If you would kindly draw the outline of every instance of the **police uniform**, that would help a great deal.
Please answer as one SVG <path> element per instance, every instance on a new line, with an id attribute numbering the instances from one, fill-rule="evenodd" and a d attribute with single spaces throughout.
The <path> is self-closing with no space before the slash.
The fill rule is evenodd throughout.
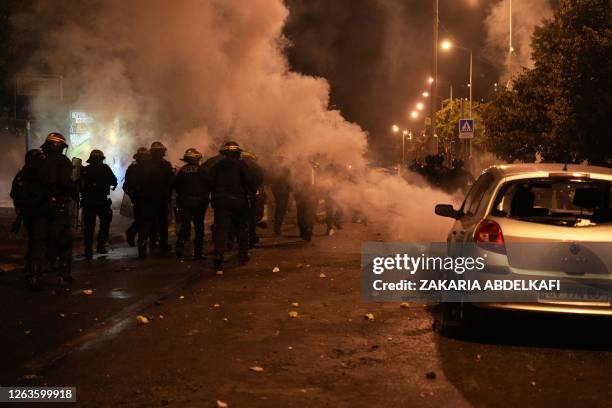
<path id="1" fill-rule="evenodd" d="M 269 172 L 270 176 L 270 184 L 275 203 L 274 220 L 274 232 L 276 235 L 280 235 L 283 222 L 287 211 L 291 187 L 289 181 L 290 171 L 285 165 L 277 168 L 274 168 Z"/>
<path id="2" fill-rule="evenodd" d="M 191 148 L 186 151 L 182 160 L 186 162 L 184 166 L 180 168 L 174 180 L 174 189 L 177 193 L 176 204 L 177 239 L 176 248 L 176 253 L 178 258 L 184 256 L 184 243 L 190 239 L 192 223 L 194 227 L 194 259 L 201 259 L 203 256 L 204 232 L 204 220 L 206 209 L 208 205 L 208 196 L 205 186 L 205 182 L 203 173 L 199 164 L 202 156 L 197 150 Z"/>
<path id="3" fill-rule="evenodd" d="M 142 147 L 137 150 L 133 157 L 136 160 L 130 165 L 126 171 L 123 187 L 124 192 L 129 196 L 133 204 L 134 222 L 126 232 L 127 241 L 130 245 L 134 245 L 134 237 L 138 234 L 138 244 L 139 256 L 143 259 L 146 255 L 146 250 L 148 234 L 145 228 L 144 216 L 147 197 L 147 193 L 145 190 L 147 174 L 147 166 L 149 159 L 149 153 L 146 148 Z"/>
<path id="4" fill-rule="evenodd" d="M 220 152 L 225 156 L 216 162 L 211 168 L 207 170 L 206 178 L 211 194 L 211 200 L 214 211 L 215 234 L 214 241 L 214 267 L 219 271 L 223 269 L 224 261 L 224 254 L 227 243 L 228 235 L 231 230 L 235 231 L 238 240 L 239 258 L 239 263 L 246 263 L 249 259 L 248 250 L 249 246 L 248 239 L 248 218 L 249 214 L 248 195 L 256 193 L 256 182 L 253 174 L 245 162 L 239 159 L 241 150 L 236 142 L 227 142 Z"/>
<path id="5" fill-rule="evenodd" d="M 306 241 L 311 241 L 314 227 L 318 202 L 317 192 L 315 182 L 315 165 L 310 162 L 310 166 L 306 168 L 307 173 L 304 174 L 300 184 L 296 187 L 294 195 L 296 203 L 298 226 L 301 238 Z"/>
<path id="6" fill-rule="evenodd" d="M 263 217 L 266 195 L 263 187 L 264 181 L 263 171 L 256 158 L 252 153 L 243 151 L 240 157 L 247 165 L 252 176 L 256 188 L 254 193 L 250 192 L 247 197 L 249 206 L 248 226 L 249 236 L 249 246 L 253 247 L 259 242 L 256 227 Z"/>
<path id="7" fill-rule="evenodd" d="M 169 209 L 174 176 L 174 171 L 171 164 L 162 157 L 165 155 L 166 148 L 159 142 L 155 142 L 151 145 L 150 152 L 150 159 L 145 162 L 145 179 L 143 180 L 144 194 L 146 198 L 143 202 L 141 207 L 142 211 L 142 224 L 139 229 L 139 235 L 143 235 L 143 240 L 149 240 L 149 247 L 153 247 L 156 239 L 159 239 L 159 247 L 161 252 L 167 252 L 171 249 L 168 243 L 168 225 Z"/>
<path id="8" fill-rule="evenodd" d="M 83 209 L 83 222 L 85 253 L 86 259 L 91 259 L 93 254 L 93 239 L 96 221 L 97 217 L 99 220 L 99 230 L 97 240 L 97 253 L 107 253 L 105 246 L 108 241 L 110 225 L 112 221 L 112 216 L 111 201 L 109 197 L 111 187 L 114 189 L 117 185 L 117 179 L 108 165 L 102 162 L 105 158 L 102 152 L 96 149 L 92 151 L 88 160 L 89 165 L 83 169 L 81 177 L 81 205 Z"/>
<path id="9" fill-rule="evenodd" d="M 71 177 L 72 165 L 70 161 L 62 152 L 66 145 L 65 139 L 60 133 L 50 133 L 41 147 L 45 156 L 41 169 L 41 180 L 44 184 L 47 196 L 46 203 L 33 214 L 30 236 L 33 240 L 31 251 L 31 258 L 35 276 L 39 277 L 42 271 L 47 268 L 57 271 L 60 284 L 71 282 L 72 242 L 72 233 L 70 219 L 69 208 L 73 198 L 76 198 L 76 191 Z M 34 286 L 39 282 L 32 282 Z"/>
<path id="10" fill-rule="evenodd" d="M 44 163 L 45 157 L 41 150 L 37 149 L 32 149 L 26 154 L 24 167 L 19 171 L 13 180 L 10 194 L 17 214 L 17 218 L 14 223 L 13 232 L 17 233 L 22 223 L 25 227 L 27 232 L 28 238 L 27 248 L 25 258 L 25 272 L 27 281 L 31 284 L 34 289 L 38 287 L 38 283 L 43 266 L 42 262 L 37 271 L 33 266 L 32 259 L 32 253 L 34 246 L 38 246 L 38 251 L 44 251 L 45 243 L 42 236 L 35 237 L 32 233 L 32 224 L 36 217 L 44 217 L 44 209 L 50 196 L 42 176 L 42 167 Z"/>

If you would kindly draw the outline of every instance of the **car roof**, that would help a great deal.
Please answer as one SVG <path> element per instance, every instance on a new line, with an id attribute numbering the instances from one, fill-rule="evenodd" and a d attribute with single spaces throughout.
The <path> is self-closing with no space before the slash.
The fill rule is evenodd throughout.
<path id="1" fill-rule="evenodd" d="M 553 172 L 556 173 L 585 173 L 612 176 L 612 168 L 596 166 L 570 164 L 566 165 L 562 163 L 529 163 L 525 164 L 508 164 L 494 165 L 484 170 L 500 178 L 525 174 L 525 175 L 542 172 L 547 173 Z"/>

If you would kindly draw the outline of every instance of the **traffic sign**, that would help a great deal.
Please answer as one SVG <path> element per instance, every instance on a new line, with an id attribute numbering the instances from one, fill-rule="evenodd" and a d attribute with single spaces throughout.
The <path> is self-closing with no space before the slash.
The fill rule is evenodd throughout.
<path id="1" fill-rule="evenodd" d="M 459 138 L 462 139 L 469 139 L 473 138 L 474 132 L 474 120 L 472 119 L 459 119 Z"/>

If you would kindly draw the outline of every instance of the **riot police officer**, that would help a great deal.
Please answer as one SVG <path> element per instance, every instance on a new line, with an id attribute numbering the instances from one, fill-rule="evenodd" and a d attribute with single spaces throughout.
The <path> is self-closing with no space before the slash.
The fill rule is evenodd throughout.
<path id="1" fill-rule="evenodd" d="M 169 252 L 171 248 L 168 243 L 168 223 L 169 211 L 174 175 L 174 171 L 171 164 L 164 157 L 166 152 L 166 148 L 161 142 L 157 141 L 152 143 L 150 150 L 150 159 L 145 167 L 146 171 L 146 177 L 144 181 L 144 188 L 147 199 L 144 203 L 143 228 L 145 237 L 150 240 L 149 246 L 153 247 L 155 243 L 154 237 L 159 239 L 159 246 L 160 252 L 164 253 Z"/>
<path id="2" fill-rule="evenodd" d="M 204 177 L 200 168 L 200 162 L 202 158 L 202 154 L 192 147 L 186 150 L 182 159 L 186 164 L 180 168 L 174 180 L 174 189 L 177 193 L 176 204 L 177 239 L 176 246 L 176 255 L 180 258 L 184 256 L 184 250 L 185 242 L 190 239 L 191 226 L 193 223 L 194 229 L 194 239 L 193 250 L 195 259 L 202 259 L 203 255 L 204 233 L 204 218 L 208 202 L 208 196 L 205 187 L 205 182 Z"/>
<path id="3" fill-rule="evenodd" d="M 308 166 L 303 165 L 300 170 L 301 178 L 295 189 L 294 196 L 296 203 L 298 225 L 300 236 L 304 241 L 310 242 L 312 238 L 316 216 L 318 200 L 316 181 L 316 172 L 320 167 L 315 161 L 310 161 Z"/>
<path id="4" fill-rule="evenodd" d="M 108 241 L 110 225 L 112 221 L 112 216 L 111 201 L 109 197 L 110 189 L 115 189 L 117 185 L 117 179 L 108 165 L 104 163 L 105 157 L 101 150 L 93 149 L 87 161 L 90 164 L 83 169 L 81 177 L 81 206 L 83 210 L 83 222 L 84 236 L 85 256 L 87 260 L 91 260 L 93 255 L 93 237 L 97 217 L 99 220 L 99 230 L 97 240 L 97 251 L 100 255 L 108 253 L 105 246 Z"/>
<path id="5" fill-rule="evenodd" d="M 151 211 L 147 211 L 151 206 L 147 206 L 148 192 L 146 191 L 147 167 L 149 160 L 149 150 L 145 147 L 139 147 L 134 156 L 134 161 L 128 167 L 125 173 L 125 181 L 123 184 L 123 191 L 130 197 L 134 210 L 134 221 L 125 233 L 128 244 L 134 246 L 134 239 L 138 233 L 138 254 L 141 258 L 145 258 L 147 253 L 147 241 L 149 237 L 145 219 L 149 219 L 148 223 L 152 217 Z"/>
<path id="6" fill-rule="evenodd" d="M 34 218 L 32 226 L 32 233 L 36 238 L 36 244 L 32 249 L 32 262 L 36 275 L 45 261 L 50 268 L 57 270 L 59 283 L 64 284 L 72 281 L 71 271 L 72 255 L 72 234 L 69 210 L 72 200 L 77 198 L 74 184 L 71 178 L 72 168 L 71 161 L 62 153 L 67 146 L 66 141 L 62 134 L 54 132 L 49 134 L 41 148 L 46 157 L 42 166 L 42 177 L 46 189 L 49 193 L 47 204 L 42 210 L 43 217 L 39 217 L 40 213 Z M 46 246 L 40 245 L 41 241 L 45 242 Z"/>
<path id="7" fill-rule="evenodd" d="M 38 288 L 43 265 L 34 268 L 33 264 L 32 255 L 33 248 L 37 246 L 38 251 L 44 250 L 44 235 L 38 235 L 33 234 L 32 226 L 36 218 L 44 218 L 44 212 L 43 207 L 46 206 L 49 195 L 42 177 L 42 167 L 44 163 L 45 157 L 42 151 L 38 149 L 32 149 L 27 152 L 25 156 L 25 164 L 22 169 L 18 172 L 13 181 L 10 195 L 13 201 L 15 210 L 17 214 L 17 218 L 14 223 L 13 232 L 17 233 L 22 223 L 25 227 L 28 235 L 28 241 L 25 259 L 25 270 L 26 278 L 33 290 Z M 41 219 L 35 222 L 41 223 Z"/>
<path id="8" fill-rule="evenodd" d="M 290 175 L 289 168 L 283 165 L 269 169 L 269 171 L 271 190 L 275 201 L 274 222 L 274 231 L 275 235 L 281 235 L 281 229 L 287 209 L 291 190 L 291 186 L 289 180 Z"/>
<path id="9" fill-rule="evenodd" d="M 263 219 L 265 202 L 267 197 L 264 188 L 264 177 L 263 170 L 259 164 L 257 156 L 246 150 L 241 153 L 240 157 L 247 165 L 253 178 L 256 189 L 254 193 L 249 193 L 247 197 L 249 206 L 248 228 L 249 234 L 249 245 L 252 249 L 259 242 L 259 238 L 257 235 L 257 226 L 262 219 Z"/>
<path id="10" fill-rule="evenodd" d="M 214 241 L 214 265 L 217 271 L 222 271 L 224 264 L 224 254 L 230 229 L 235 232 L 238 240 L 239 254 L 239 263 L 243 264 L 249 261 L 248 224 L 248 195 L 256 192 L 256 185 L 255 178 L 246 163 L 239 158 L 242 150 L 236 142 L 231 141 L 224 144 L 220 152 L 224 157 L 218 161 L 208 170 L 206 175 L 207 183 L 211 192 L 211 200 L 214 211 L 215 234 Z"/>

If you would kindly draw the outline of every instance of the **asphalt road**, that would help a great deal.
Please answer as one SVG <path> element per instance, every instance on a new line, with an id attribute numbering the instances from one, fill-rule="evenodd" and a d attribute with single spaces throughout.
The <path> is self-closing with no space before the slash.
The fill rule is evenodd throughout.
<path id="1" fill-rule="evenodd" d="M 234 407 L 439 407 L 612 406 L 612 344 L 608 320 L 556 318 L 533 315 L 495 314 L 483 316 L 483 330 L 470 340 L 441 337 L 435 330 L 436 306 L 411 302 L 406 309 L 392 303 L 368 303 L 361 301 L 359 275 L 361 241 L 387 239 L 380 223 L 350 224 L 333 236 L 322 236 L 324 227 L 319 224 L 313 244 L 301 243 L 291 219 L 280 238 L 264 232 L 261 247 L 253 251 L 251 264 L 239 268 L 233 257 L 222 277 L 214 274 L 207 261 L 200 262 L 157 256 L 139 262 L 134 249 L 117 243 L 109 256 L 89 262 L 77 258 L 74 265 L 76 281 L 71 291 L 56 290 L 51 279 L 42 292 L 31 294 L 25 289 L 19 268 L 18 239 L 3 239 L 0 260 L 6 266 L 0 276 L 2 366 L 0 376 L 1 385 L 28 385 L 77 386 L 78 406 L 190 406 L 215 407 L 218 399 Z M 151 319 L 147 325 L 136 325 L 137 314 Z M 82 289 L 92 289 L 93 295 L 85 295 Z M 364 318 L 365 313 L 373 313 L 373 320 Z"/>

